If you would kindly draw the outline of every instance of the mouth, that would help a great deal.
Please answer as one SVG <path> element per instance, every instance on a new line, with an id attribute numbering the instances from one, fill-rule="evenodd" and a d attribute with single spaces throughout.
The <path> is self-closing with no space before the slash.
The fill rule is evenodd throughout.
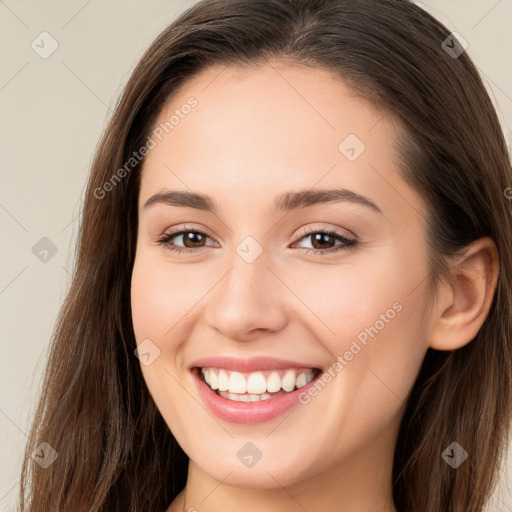
<path id="1" fill-rule="evenodd" d="M 195 367 L 194 370 L 199 379 L 213 392 L 222 398 L 236 402 L 258 402 L 289 394 L 302 388 L 314 380 L 322 371 L 317 368 L 296 368 L 263 370 L 252 372 L 240 372 L 222 368 L 210 367 Z"/>
<path id="2" fill-rule="evenodd" d="M 300 364 L 265 358 L 255 358 L 250 361 L 230 358 L 209 358 L 203 360 L 190 368 L 198 393 L 207 410 L 219 419 L 233 423 L 244 424 L 254 424 L 272 420 L 301 403 L 300 396 L 307 391 L 309 387 L 314 386 L 323 372 L 320 368 L 303 366 Z"/>

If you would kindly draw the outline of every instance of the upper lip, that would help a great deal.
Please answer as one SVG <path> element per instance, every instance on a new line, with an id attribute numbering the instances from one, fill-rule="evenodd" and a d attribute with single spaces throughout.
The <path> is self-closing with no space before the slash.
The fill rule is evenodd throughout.
<path id="1" fill-rule="evenodd" d="M 306 363 L 304 363 L 270 357 L 264 357 L 238 358 L 230 356 L 212 356 L 199 359 L 195 361 L 191 364 L 191 368 L 197 367 L 199 368 L 212 367 L 241 372 L 252 372 L 264 370 L 284 369 L 293 368 L 319 368 Z"/>

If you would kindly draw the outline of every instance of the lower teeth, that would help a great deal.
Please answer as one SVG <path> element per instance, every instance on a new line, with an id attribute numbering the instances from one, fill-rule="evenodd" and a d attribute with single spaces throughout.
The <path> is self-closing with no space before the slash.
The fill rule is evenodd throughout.
<path id="1" fill-rule="evenodd" d="M 246 393 L 242 394 L 216 390 L 216 393 L 220 396 L 227 399 L 235 401 L 252 402 L 256 401 L 267 400 L 275 396 L 279 396 L 288 392 L 281 390 L 275 393 L 252 394 Z"/>

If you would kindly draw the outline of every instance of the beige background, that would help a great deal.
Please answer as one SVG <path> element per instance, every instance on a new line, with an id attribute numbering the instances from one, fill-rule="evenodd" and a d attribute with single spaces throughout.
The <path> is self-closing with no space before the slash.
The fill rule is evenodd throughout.
<path id="1" fill-rule="evenodd" d="M 0 0 L 0 44 L 2 57 L 0 71 L 0 174 L 0 224 L 2 231 L 0 278 L 1 343 L 0 374 L 0 511 L 13 510 L 17 497 L 20 460 L 43 371 L 51 331 L 69 282 L 80 203 L 88 170 L 97 141 L 111 113 L 110 109 L 143 51 L 163 28 L 193 2 L 172 0 L 118 1 L 95 0 L 71 1 L 46 1 Z M 486 82 L 497 107 L 509 146 L 511 141 L 512 113 L 512 0 L 434 0 L 418 3 L 469 42 L 469 51 Z M 490 511 L 512 512 L 512 449 L 507 469 Z M 58 49 L 44 60 L 30 45 L 45 30 L 58 42 Z M 33 246 L 43 237 L 49 238 L 58 252 L 48 254 L 48 262 L 42 262 L 32 252 Z M 46 50 L 51 49 L 49 36 L 43 36 Z"/>

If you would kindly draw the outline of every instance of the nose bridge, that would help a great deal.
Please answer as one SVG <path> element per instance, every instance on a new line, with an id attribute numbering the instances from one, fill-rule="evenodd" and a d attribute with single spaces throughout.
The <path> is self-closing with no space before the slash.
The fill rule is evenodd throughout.
<path id="1" fill-rule="evenodd" d="M 286 322 L 286 316 L 282 286 L 269 267 L 269 256 L 256 241 L 247 236 L 235 249 L 227 260 L 228 271 L 217 285 L 207 304 L 206 317 L 209 325 L 232 339 L 242 340 L 252 331 L 257 329 L 264 330 L 279 330 Z"/>

